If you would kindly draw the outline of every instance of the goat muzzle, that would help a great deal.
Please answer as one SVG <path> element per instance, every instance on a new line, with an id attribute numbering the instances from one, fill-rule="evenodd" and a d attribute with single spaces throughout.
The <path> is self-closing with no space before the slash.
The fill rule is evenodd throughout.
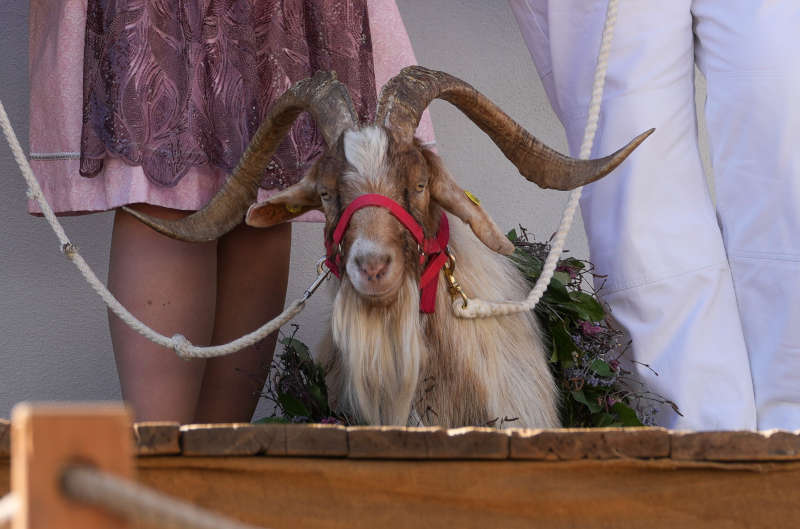
<path id="1" fill-rule="evenodd" d="M 427 313 L 434 313 L 439 273 L 448 261 L 447 245 L 449 241 L 449 225 L 446 214 L 442 211 L 439 228 L 435 237 L 425 238 L 423 228 L 409 212 L 391 198 L 378 194 L 365 194 L 358 197 L 349 204 L 340 217 L 331 240 L 326 241 L 326 265 L 337 278 L 342 278 L 342 241 L 354 212 L 366 207 L 381 207 L 387 209 L 409 232 L 418 244 L 420 265 L 424 267 L 419 281 L 420 289 L 420 312 Z"/>

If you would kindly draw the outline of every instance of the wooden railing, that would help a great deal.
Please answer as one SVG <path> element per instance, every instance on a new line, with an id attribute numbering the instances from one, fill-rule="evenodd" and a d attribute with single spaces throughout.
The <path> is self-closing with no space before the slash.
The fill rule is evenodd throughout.
<path id="1" fill-rule="evenodd" d="M 62 424 L 53 417 L 44 421 L 45 435 L 27 463 L 32 468 L 55 468 L 52 461 L 87 461 L 97 468 L 128 478 L 161 492 L 249 524 L 275 528 L 398 527 L 583 527 L 639 528 L 644 527 L 792 527 L 800 522 L 800 435 L 796 432 L 677 432 L 656 428 L 569 430 L 524 430 L 352 427 L 329 425 L 179 425 L 168 423 L 117 423 L 114 443 L 94 427 Z M 0 422 L 0 495 L 8 490 L 8 422 Z M 72 502 L 62 515 L 76 521 L 75 509 L 88 509 Z M 80 444 L 71 437 L 76 430 L 86 434 Z M 118 449 L 127 441 L 133 458 Z M 70 524 L 62 527 L 94 527 Z"/>

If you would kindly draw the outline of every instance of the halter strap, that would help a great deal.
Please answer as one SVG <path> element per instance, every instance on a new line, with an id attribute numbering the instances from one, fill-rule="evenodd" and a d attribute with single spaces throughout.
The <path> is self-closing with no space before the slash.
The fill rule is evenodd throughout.
<path id="1" fill-rule="evenodd" d="M 332 240 L 326 242 L 326 264 L 336 277 L 341 278 L 341 255 L 339 247 L 353 215 L 356 211 L 365 207 L 382 207 L 388 210 L 412 235 L 420 248 L 420 264 L 425 266 L 420 278 L 420 311 L 426 313 L 434 312 L 437 287 L 438 283 L 438 275 L 448 258 L 445 251 L 449 240 L 449 224 L 446 216 L 443 211 L 440 221 L 439 230 L 434 238 L 426 239 L 422 228 L 412 215 L 395 201 L 385 196 L 377 194 L 366 194 L 358 197 L 350 203 L 342 214 L 334 231 Z"/>

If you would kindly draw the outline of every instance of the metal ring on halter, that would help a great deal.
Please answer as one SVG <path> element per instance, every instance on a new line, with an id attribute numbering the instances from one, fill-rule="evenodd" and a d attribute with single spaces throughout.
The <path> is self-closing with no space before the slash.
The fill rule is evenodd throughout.
<path id="1" fill-rule="evenodd" d="M 322 283 L 331 273 L 330 269 L 325 268 L 324 264 L 326 260 L 325 256 L 316 263 L 317 277 L 314 281 L 305 291 L 301 299 L 302 302 L 307 301 L 314 293 Z"/>
<path id="2" fill-rule="evenodd" d="M 325 264 L 327 258 L 323 256 L 324 257 L 320 258 L 316 264 L 316 267 L 317 275 L 319 275 L 323 274 L 323 268 Z"/>

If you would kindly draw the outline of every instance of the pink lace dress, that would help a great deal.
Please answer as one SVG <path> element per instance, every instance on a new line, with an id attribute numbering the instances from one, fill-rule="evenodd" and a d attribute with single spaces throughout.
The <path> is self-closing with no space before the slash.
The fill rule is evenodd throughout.
<path id="1" fill-rule="evenodd" d="M 189 10 L 175 0 L 32 0 L 30 10 L 30 69 L 31 83 L 30 162 L 49 202 L 58 214 L 75 214 L 108 210 L 122 205 L 141 202 L 183 210 L 198 210 L 214 195 L 237 162 L 269 106 L 293 81 L 309 76 L 317 69 L 333 69 L 348 87 L 360 118 L 369 119 L 374 111 L 377 89 L 403 67 L 416 61 L 394 0 L 202 0 Z M 324 147 L 309 116 L 297 121 L 265 172 L 259 200 L 297 181 Z M 424 115 L 418 134 L 425 142 L 434 141 L 430 118 Z M 322 216 L 313 211 L 301 220 L 320 220 Z M 39 213 L 38 205 L 30 201 L 29 212 Z"/>

